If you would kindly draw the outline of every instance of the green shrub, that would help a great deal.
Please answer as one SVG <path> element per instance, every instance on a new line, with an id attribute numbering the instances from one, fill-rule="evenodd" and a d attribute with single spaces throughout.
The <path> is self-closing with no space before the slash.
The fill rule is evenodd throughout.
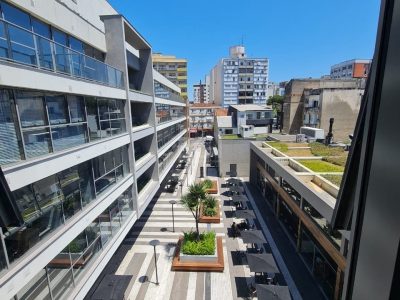
<path id="1" fill-rule="evenodd" d="M 211 180 L 210 179 L 206 179 L 203 181 L 203 185 L 205 189 L 209 189 L 212 188 L 213 184 Z"/>
<path id="2" fill-rule="evenodd" d="M 337 147 L 330 147 L 323 144 L 316 142 L 314 142 L 309 144 L 311 151 L 313 155 L 325 157 L 326 156 L 341 156 L 346 154 L 343 148 Z"/>
<path id="3" fill-rule="evenodd" d="M 182 248 L 182 253 L 188 255 L 213 255 L 215 252 L 215 239 L 216 235 L 215 232 L 209 232 L 200 234 L 200 239 L 198 242 L 196 239 L 196 232 L 188 232 L 184 234 L 184 238 Z"/>
<path id="4" fill-rule="evenodd" d="M 216 209 L 214 208 L 209 207 L 205 207 L 203 210 L 203 215 L 207 216 L 208 217 L 212 217 L 216 215 L 217 213 Z"/>
<path id="5" fill-rule="evenodd" d="M 214 197 L 210 196 L 206 196 L 208 197 L 203 201 L 203 205 L 207 208 L 216 208 L 217 204 L 217 200 Z"/>
<path id="6" fill-rule="evenodd" d="M 346 164 L 347 159 L 347 155 L 342 155 L 342 156 L 324 157 L 323 156 L 323 160 L 339 166 L 343 166 L 343 168 Z"/>
<path id="7" fill-rule="evenodd" d="M 344 167 L 332 164 L 324 161 L 318 160 L 298 160 L 298 162 L 311 170 L 315 172 L 319 172 L 323 173 L 324 172 L 342 172 L 344 171 Z"/>

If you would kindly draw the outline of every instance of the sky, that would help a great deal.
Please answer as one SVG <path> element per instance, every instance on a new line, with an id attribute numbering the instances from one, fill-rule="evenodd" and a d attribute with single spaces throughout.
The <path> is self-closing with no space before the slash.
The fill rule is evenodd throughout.
<path id="1" fill-rule="evenodd" d="M 131 0 L 108 0 L 120 14 L 124 15 L 151 45 L 153 51 L 188 59 L 188 85 L 189 99 L 192 100 L 192 85 L 197 83 L 205 77 L 221 58 L 228 56 L 230 46 L 244 43 L 248 57 L 266 57 L 270 59 L 269 80 L 275 82 L 285 81 L 294 78 L 317 77 L 329 74 L 331 65 L 354 58 L 372 58 L 374 49 L 380 4 L 380 0 L 223 0 L 150 0 L 145 1 Z"/>

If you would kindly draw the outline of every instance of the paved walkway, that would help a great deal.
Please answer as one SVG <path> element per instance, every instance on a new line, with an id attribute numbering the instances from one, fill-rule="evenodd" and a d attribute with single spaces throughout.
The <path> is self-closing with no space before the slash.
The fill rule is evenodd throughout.
<path id="1" fill-rule="evenodd" d="M 225 183 L 223 179 L 216 177 L 211 178 L 219 181 L 219 188 L 221 195 L 217 196 L 221 204 L 221 224 L 200 224 L 200 230 L 214 230 L 218 236 L 223 236 L 223 245 L 225 265 L 224 273 L 202 272 L 171 272 L 171 263 L 177 240 L 183 231 L 195 230 L 195 225 L 192 214 L 179 204 L 174 206 L 175 215 L 175 232 L 172 232 L 172 221 L 170 200 L 173 199 L 179 202 L 180 194 L 180 187 L 173 193 L 159 193 L 133 227 L 88 294 L 86 298 L 89 299 L 101 282 L 105 275 L 110 274 L 130 276 L 129 283 L 125 293 L 125 299 L 174 300 L 188 299 L 192 300 L 209 299 L 223 300 L 236 299 L 247 299 L 249 295 L 248 286 L 254 282 L 253 275 L 238 251 L 245 251 L 246 247 L 240 238 L 233 238 L 228 235 L 228 230 L 234 220 L 233 215 L 233 209 L 228 197 L 223 195 Z M 256 214 L 262 221 L 256 221 L 257 227 L 263 230 L 269 243 L 263 245 L 266 253 L 273 253 L 281 272 L 277 277 L 279 284 L 289 286 L 293 299 L 322 299 L 321 295 L 312 283 L 312 279 L 290 244 L 276 220 L 260 198 L 256 190 L 248 185 L 244 185 L 251 202 L 250 209 L 254 209 Z M 189 171 L 186 178 L 181 178 L 184 183 L 183 192 L 187 191 L 187 184 L 194 182 L 200 175 L 200 166 L 203 166 L 206 174 L 206 158 L 207 154 L 203 145 L 195 142 L 190 151 L 194 150 L 191 165 L 193 172 Z M 158 273 L 160 285 L 156 285 L 153 247 L 148 244 L 151 239 L 158 239 L 162 243 L 157 248 Z"/>

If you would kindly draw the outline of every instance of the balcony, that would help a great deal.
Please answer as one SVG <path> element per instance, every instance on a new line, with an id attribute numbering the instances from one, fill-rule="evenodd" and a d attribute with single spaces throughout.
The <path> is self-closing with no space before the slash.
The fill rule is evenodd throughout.
<path id="1" fill-rule="evenodd" d="M 43 70 L 62 74 L 95 82 L 120 89 L 124 88 L 123 72 L 112 67 L 100 61 L 76 51 L 56 42 L 42 36 L 35 34 L 28 30 L 5 21 L 0 21 L 0 59 L 37 68 Z"/>
<path id="2" fill-rule="evenodd" d="M 185 103 L 186 102 L 178 93 L 167 87 L 157 81 L 154 81 L 154 87 L 155 97 L 157 97 L 169 100 Z"/>

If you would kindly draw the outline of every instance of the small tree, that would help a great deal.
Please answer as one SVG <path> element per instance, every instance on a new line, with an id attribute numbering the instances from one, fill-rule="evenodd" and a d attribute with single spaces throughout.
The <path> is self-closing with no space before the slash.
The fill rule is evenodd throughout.
<path id="1" fill-rule="evenodd" d="M 180 203 L 186 208 L 191 211 L 192 214 L 195 220 L 196 226 L 196 237 L 198 241 L 200 237 L 199 227 L 200 211 L 201 203 L 207 199 L 207 192 L 206 194 L 204 183 L 193 183 L 189 188 L 189 193 L 186 194 L 181 197 L 181 199 Z"/>

